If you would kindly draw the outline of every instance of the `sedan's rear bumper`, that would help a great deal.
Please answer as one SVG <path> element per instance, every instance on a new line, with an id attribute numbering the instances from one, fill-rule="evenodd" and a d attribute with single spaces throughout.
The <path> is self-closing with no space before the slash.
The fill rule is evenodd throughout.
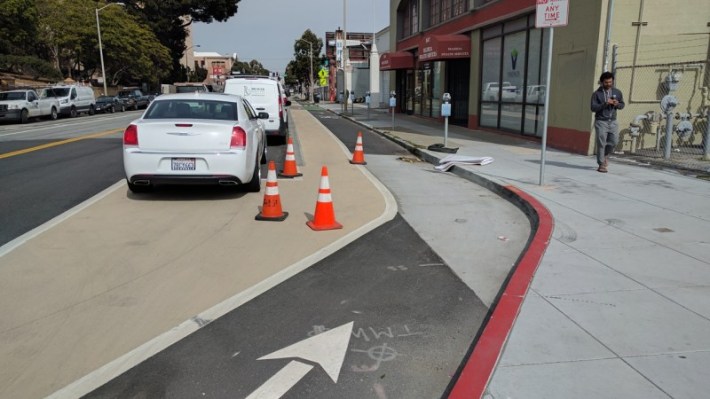
<path id="1" fill-rule="evenodd" d="M 243 150 L 238 150 L 209 153 L 163 153 L 142 151 L 134 147 L 125 147 L 123 154 L 124 168 L 128 182 L 134 183 L 140 180 L 149 180 L 148 184 L 243 184 L 249 182 L 253 176 L 256 159 Z M 187 158 L 194 159 L 194 170 L 172 170 L 173 164 L 172 160 L 178 158 Z"/>
<path id="2" fill-rule="evenodd" d="M 231 186 L 244 184 L 237 176 L 225 175 L 147 175 L 135 175 L 128 179 L 130 183 L 138 185 L 218 185 Z"/>

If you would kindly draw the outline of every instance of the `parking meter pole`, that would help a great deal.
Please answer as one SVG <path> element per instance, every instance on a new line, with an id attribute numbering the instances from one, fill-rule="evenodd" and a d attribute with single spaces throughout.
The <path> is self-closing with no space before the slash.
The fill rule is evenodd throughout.
<path id="1" fill-rule="evenodd" d="M 710 160 L 710 106 L 706 111 L 706 119 L 705 117 L 706 126 L 703 144 L 704 150 L 703 160 Z"/>
<path id="2" fill-rule="evenodd" d="M 390 133 L 394 133 L 395 129 L 395 117 L 396 99 L 396 95 L 394 91 L 393 90 L 390 94 L 389 104 L 392 115 L 392 132 Z"/>
<path id="3" fill-rule="evenodd" d="M 669 111 L 666 115 L 666 133 L 665 142 L 664 155 L 664 159 L 669 160 L 671 156 L 672 137 L 673 129 L 673 112 Z"/>
<path id="4" fill-rule="evenodd" d="M 444 118 L 445 125 L 444 136 L 444 142 L 443 144 L 444 148 L 448 148 L 448 120 L 451 114 L 451 96 L 449 92 L 442 94 L 441 114 Z"/>
<path id="5" fill-rule="evenodd" d="M 549 96 L 551 85 L 551 67 L 552 63 L 553 41 L 554 28 L 550 27 L 548 30 L 549 36 L 547 60 L 546 84 L 544 108 L 543 129 L 543 133 L 541 147 L 541 159 L 539 177 L 539 184 L 541 187 L 544 183 L 544 176 L 546 157 L 546 149 L 548 125 L 548 116 L 550 105 Z"/>

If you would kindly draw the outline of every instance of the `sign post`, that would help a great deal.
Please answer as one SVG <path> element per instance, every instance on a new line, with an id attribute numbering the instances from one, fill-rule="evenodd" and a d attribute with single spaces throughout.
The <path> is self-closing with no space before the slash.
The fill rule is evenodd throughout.
<path id="1" fill-rule="evenodd" d="M 545 94 L 543 128 L 543 132 L 541 148 L 541 157 L 539 185 L 544 185 L 544 173 L 546 157 L 546 148 L 548 128 L 549 100 L 549 96 L 551 84 L 551 69 L 553 46 L 554 27 L 562 26 L 566 26 L 568 22 L 568 0 L 537 0 L 536 11 L 536 28 L 548 28 L 548 46 Z"/>

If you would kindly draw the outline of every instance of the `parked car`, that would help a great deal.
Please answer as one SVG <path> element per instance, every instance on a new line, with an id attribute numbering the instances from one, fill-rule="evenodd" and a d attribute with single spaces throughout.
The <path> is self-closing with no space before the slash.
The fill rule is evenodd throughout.
<path id="1" fill-rule="evenodd" d="M 140 89 L 133 87 L 124 88 L 118 92 L 118 97 L 124 100 L 127 104 L 129 109 L 137 110 L 143 108 L 147 108 L 151 101 L 150 96 L 144 95 Z"/>
<path id="2" fill-rule="evenodd" d="M 165 94 L 155 99 L 143 115 L 125 129 L 123 141 L 123 162 L 129 189 L 134 192 L 149 191 L 153 186 L 163 184 L 216 184 L 226 186 L 245 186 L 249 192 L 260 192 L 260 165 L 266 161 L 266 136 L 261 120 L 269 117 L 265 112 L 257 113 L 244 97 L 213 93 L 187 94 Z"/>
<path id="3" fill-rule="evenodd" d="M 125 112 L 126 107 L 122 101 L 118 97 L 114 96 L 101 96 L 96 99 L 96 113 L 113 113 L 117 111 Z"/>
<path id="4" fill-rule="evenodd" d="M 546 85 L 531 85 L 527 86 L 525 91 L 526 93 L 525 99 L 523 98 L 523 94 L 522 92 L 517 95 L 516 101 L 522 102 L 524 99 L 528 103 L 543 103 L 545 98 L 545 93 Z"/>
<path id="5" fill-rule="evenodd" d="M 211 92 L 212 90 L 206 85 L 202 83 L 192 82 L 176 82 L 174 84 L 176 93 L 180 93 L 203 92 Z"/>
<path id="6" fill-rule="evenodd" d="M 40 93 L 40 98 L 53 98 L 58 100 L 60 105 L 60 114 L 63 116 L 75 117 L 82 113 L 86 113 L 92 116 L 95 112 L 95 105 L 96 101 L 94 93 L 91 87 L 76 85 L 58 85 L 42 89 Z"/>
<path id="7" fill-rule="evenodd" d="M 14 90 L 0 92 L 0 120 L 10 120 L 25 123 L 31 118 L 35 118 L 46 117 L 53 120 L 57 119 L 59 110 L 59 102 L 53 98 L 42 99 L 34 90 Z"/>
<path id="8" fill-rule="evenodd" d="M 264 122 L 267 135 L 273 135 L 285 138 L 287 134 L 287 113 L 285 107 L 291 106 L 291 102 L 286 97 L 282 95 L 279 82 L 268 77 L 254 76 L 235 76 L 226 80 L 224 87 L 224 93 L 239 95 L 245 98 L 255 107 L 257 112 L 264 112 L 268 113 L 268 118 Z"/>
<path id="9" fill-rule="evenodd" d="M 517 94 L 517 87 L 513 85 L 509 82 L 503 82 L 501 91 L 501 84 L 497 82 L 489 82 L 484 84 L 483 99 L 486 101 L 498 101 L 501 95 L 503 101 L 515 101 Z"/>

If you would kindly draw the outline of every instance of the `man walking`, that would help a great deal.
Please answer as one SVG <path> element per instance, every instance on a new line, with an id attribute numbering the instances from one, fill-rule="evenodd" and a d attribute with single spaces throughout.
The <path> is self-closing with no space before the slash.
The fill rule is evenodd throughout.
<path id="1" fill-rule="evenodd" d="M 614 75 L 607 71 L 600 76 L 600 86 L 593 94 L 591 98 L 591 111 L 595 113 L 595 121 L 594 125 L 596 133 L 597 150 L 596 151 L 598 167 L 597 171 L 603 173 L 607 173 L 608 169 L 608 156 L 613 150 L 617 144 L 619 139 L 619 130 L 616 118 L 616 109 L 623 109 L 625 105 L 621 91 L 613 87 L 614 81 Z"/>

